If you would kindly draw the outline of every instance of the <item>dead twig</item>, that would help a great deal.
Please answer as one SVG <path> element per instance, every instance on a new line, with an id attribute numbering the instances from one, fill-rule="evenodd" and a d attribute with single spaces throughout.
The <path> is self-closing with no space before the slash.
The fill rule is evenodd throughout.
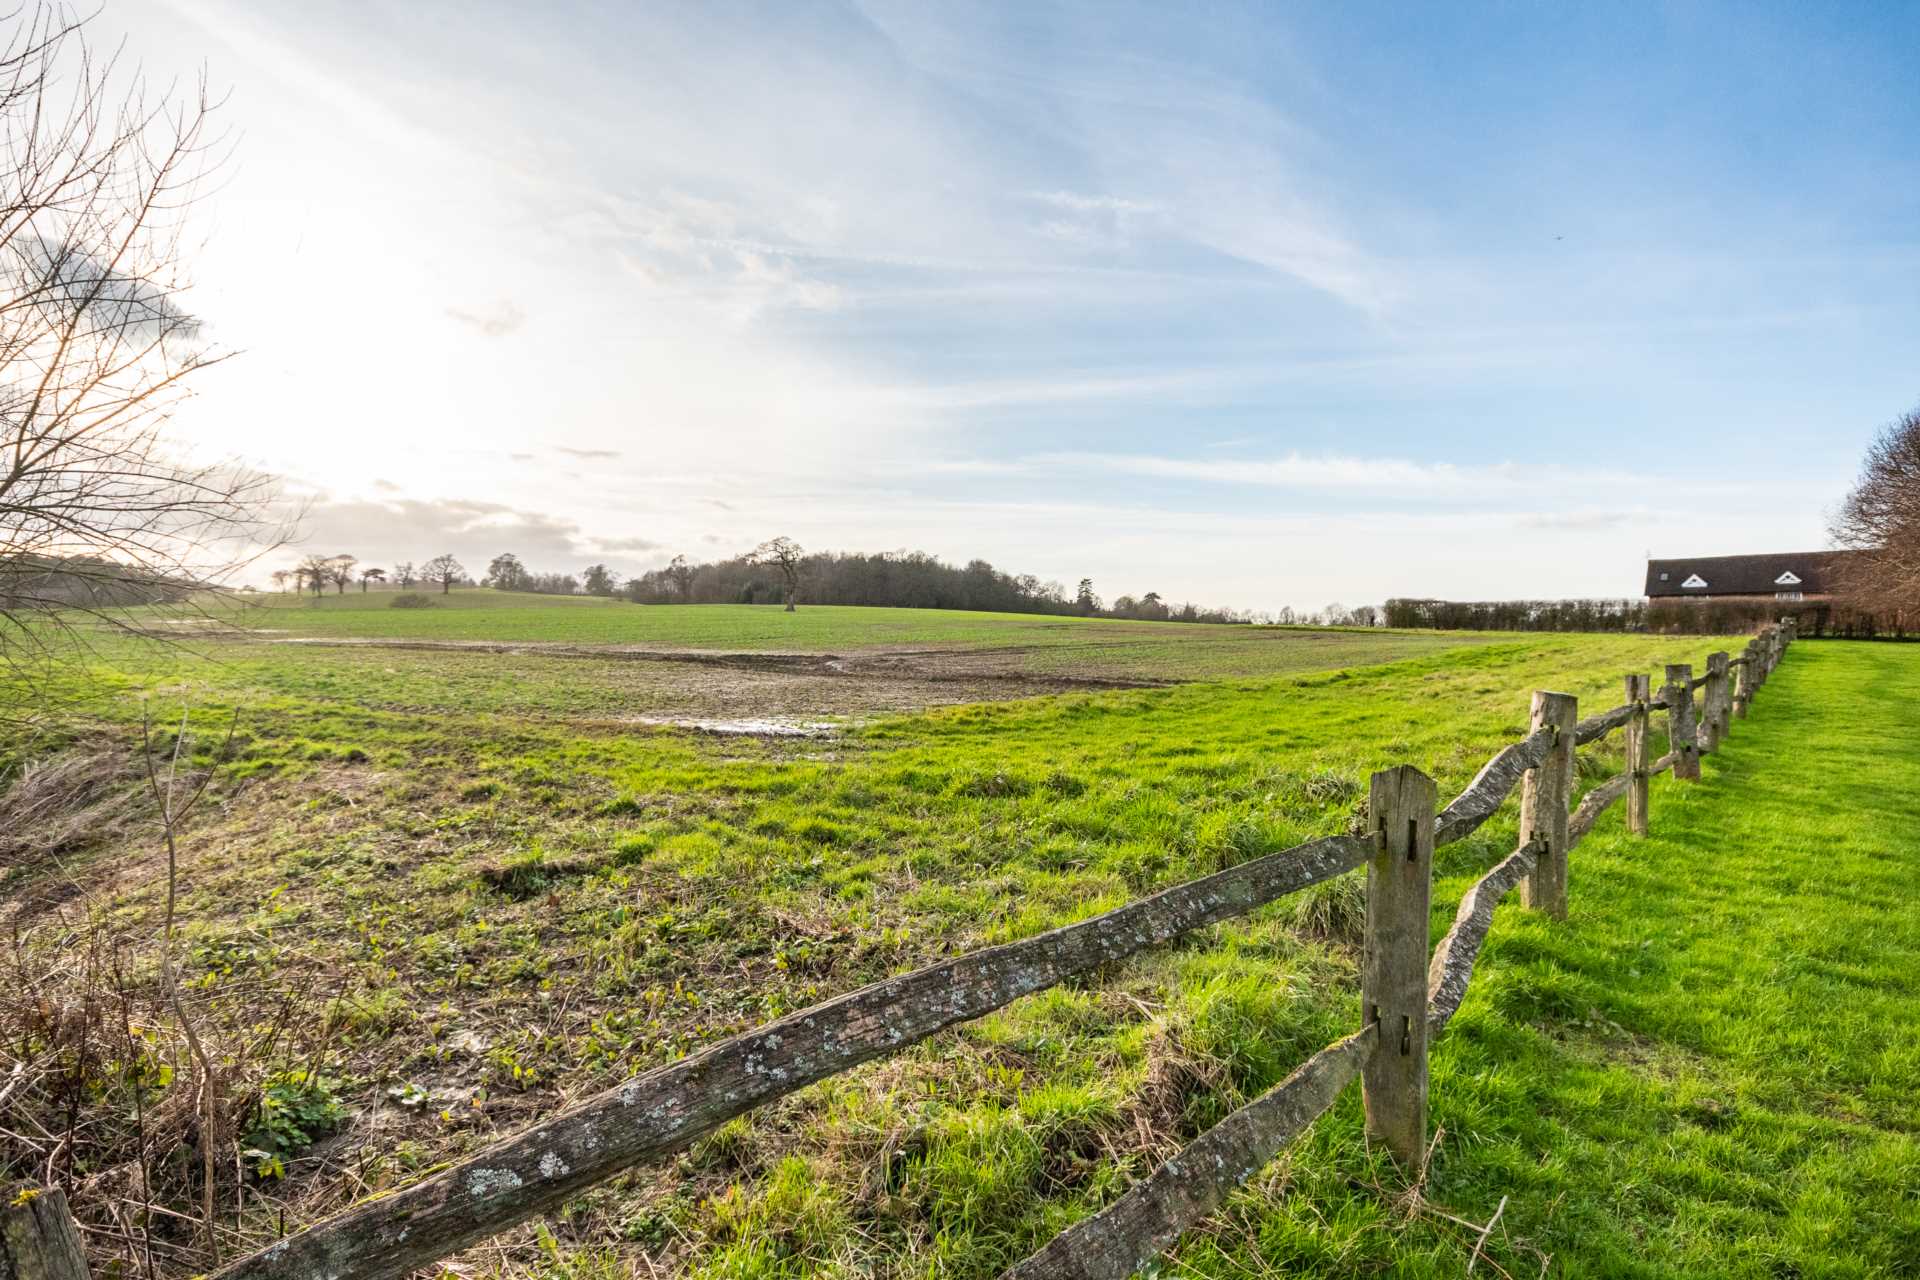
<path id="1" fill-rule="evenodd" d="M 177 833 L 181 822 L 200 802 L 216 771 L 210 767 L 177 805 L 176 794 L 181 754 L 188 735 L 190 708 L 184 708 L 163 783 L 155 759 L 150 707 L 143 703 L 142 728 L 143 761 L 150 789 L 158 808 L 167 855 L 161 958 L 162 975 L 166 993 L 200 1074 L 201 1134 L 204 1227 L 209 1255 L 216 1269 L 221 1260 L 216 1211 L 217 1192 L 215 1146 L 218 1129 L 217 1078 L 214 1066 L 181 996 L 174 959 L 178 873 Z M 230 721 L 220 755 L 230 748 L 237 726 L 237 710 Z"/>
<path id="2" fill-rule="evenodd" d="M 1509 1198 L 1504 1194 L 1500 1200 L 1495 1212 L 1481 1231 L 1469 1261 L 1467 1273 L 1472 1274 L 1480 1259 L 1490 1233 L 1501 1218 Z"/>

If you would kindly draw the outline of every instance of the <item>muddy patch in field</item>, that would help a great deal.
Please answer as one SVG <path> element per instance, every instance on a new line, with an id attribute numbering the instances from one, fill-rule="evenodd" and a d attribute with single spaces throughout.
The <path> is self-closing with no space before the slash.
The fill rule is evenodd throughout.
<path id="1" fill-rule="evenodd" d="M 1020 664 L 1035 646 L 1008 646 L 980 649 L 884 648 L 845 653 L 671 649 L 629 646 L 475 640 L 430 640 L 336 637 L 282 637 L 259 633 L 265 643 L 312 647 L 371 648 L 410 651 L 522 655 L 607 661 L 668 663 L 747 671 L 937 682 L 990 680 L 1016 685 L 1031 685 L 1039 692 L 1079 689 L 1163 687 L 1185 682 L 1145 676 L 1093 676 L 1024 670 Z"/>
<path id="2" fill-rule="evenodd" d="M 1023 667 L 1026 648 L 957 650 L 891 648 L 844 653 L 680 650 L 637 647 L 483 641 L 262 637 L 259 644 L 380 653 L 386 662 L 478 677 L 499 669 L 489 696 L 509 704 L 498 708 L 544 717 L 556 702 L 574 705 L 560 716 L 573 724 L 653 724 L 718 735 L 768 738 L 832 736 L 839 720 L 968 703 L 1010 700 L 1063 692 L 1158 687 L 1175 682 L 1032 671 Z M 537 693 L 564 688 L 564 696 Z"/>

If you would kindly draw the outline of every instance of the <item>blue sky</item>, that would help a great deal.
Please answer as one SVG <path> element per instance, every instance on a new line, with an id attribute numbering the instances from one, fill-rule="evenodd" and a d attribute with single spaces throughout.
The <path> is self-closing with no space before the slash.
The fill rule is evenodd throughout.
<path id="1" fill-rule="evenodd" d="M 314 547 L 379 560 L 514 550 L 541 568 L 605 559 L 625 569 L 739 550 L 777 532 L 834 549 L 913 547 L 1121 591 L 1266 609 L 1427 593 L 1459 597 L 1632 593 L 1643 557 L 1815 546 L 1869 435 L 1920 396 L 1920 9 L 1896 6 L 1438 6 L 769 4 L 246 4 L 220 0 L 111 0 L 103 16 L 153 73 L 207 67 L 242 138 L 236 166 L 208 197 L 195 309 L 244 357 L 209 378 L 179 424 L 199 449 L 249 456 L 312 498 Z"/>

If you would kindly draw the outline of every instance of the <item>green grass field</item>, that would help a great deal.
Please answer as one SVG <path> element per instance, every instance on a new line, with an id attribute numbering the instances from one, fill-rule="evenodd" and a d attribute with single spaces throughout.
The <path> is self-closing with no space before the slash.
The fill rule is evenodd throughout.
<path id="1" fill-rule="evenodd" d="M 1594 711 L 1619 701 L 1620 677 L 1723 647 L 1691 637 L 1487 637 L 1435 649 L 1376 634 L 1380 648 L 1335 669 L 1222 678 L 1204 657 L 1195 683 L 881 714 L 826 740 L 720 738 L 606 721 L 632 698 L 616 662 L 551 656 L 214 644 L 211 662 L 142 648 L 107 652 L 69 749 L 111 754 L 148 698 L 162 722 L 190 703 L 197 732 L 186 754 L 218 779 L 183 843 L 184 946 L 199 1008 L 222 1044 L 248 1045 L 280 1017 L 279 1057 L 237 1059 L 257 1079 L 284 1062 L 317 1062 L 349 1115 L 250 1199 L 249 1238 L 270 1239 L 275 1202 L 312 1218 L 468 1151 L 578 1096 L 767 1018 L 955 950 L 1028 934 L 1347 823 L 1371 769 L 1411 761 L 1456 791 L 1499 744 L 1523 733 L 1529 689 L 1562 688 Z M 1479 1271 L 1520 1276 L 1896 1276 L 1920 1258 L 1920 1060 L 1909 1003 L 1920 974 L 1920 746 L 1903 710 L 1920 697 L 1920 649 L 1802 642 L 1698 786 L 1656 782 L 1653 839 L 1629 840 L 1615 811 L 1574 855 L 1571 919 L 1555 926 L 1504 905 L 1468 1000 L 1434 1053 L 1433 1118 L 1442 1128 L 1421 1200 L 1362 1139 L 1355 1093 L 1182 1247 L 1168 1269 L 1200 1275 L 1460 1275 L 1481 1222 L 1509 1200 Z M 469 1264 L 580 1279 L 663 1269 L 705 1276 L 994 1275 L 1356 1022 L 1358 890 L 1350 877 L 970 1025 L 730 1124 L 672 1163 L 636 1170 Z M 21 972 L 71 972 L 77 927 L 114 939 L 149 980 L 162 881 L 153 831 L 134 813 L 8 874 L 8 896 L 26 905 Z M 860 631 L 858 611 L 709 611 L 563 603 L 570 616 L 641 618 L 651 637 L 599 632 L 593 642 L 782 648 L 780 625 L 799 617 L 825 647 L 910 643 L 999 646 L 1031 619 L 887 617 Z M 1513 846 L 1511 812 L 1439 857 L 1435 937 L 1464 887 Z M 475 608 L 465 638 L 500 638 L 506 615 Z M 1590 782 L 1619 769 L 1617 746 L 1581 754 Z M 100 1105 L 128 1114 L 124 1084 Z"/>
<path id="2" fill-rule="evenodd" d="M 1072 643 L 1075 636 L 1129 633 L 1176 633 L 1194 629 L 1190 624 L 1144 623 L 970 611 L 804 605 L 789 615 L 778 605 L 639 606 L 617 600 L 501 592 L 486 588 L 461 588 L 446 594 L 425 592 L 430 608 L 394 609 L 392 591 L 354 592 L 326 596 L 256 595 L 241 598 L 230 614 L 243 625 L 285 628 L 296 634 L 649 645 L 707 648 L 825 650 L 883 645 L 980 645 Z M 1205 626 L 1202 631 L 1238 631 L 1246 628 Z"/>
<path id="3" fill-rule="evenodd" d="M 1145 622 L 964 611 L 807 605 L 790 614 L 775 605 L 638 606 L 613 600 L 523 594 L 468 588 L 429 596 L 434 605 L 424 609 L 392 609 L 393 591 L 320 596 L 253 596 L 214 615 L 271 637 L 605 646 L 777 653 L 852 653 L 880 649 L 951 651 L 1002 656 L 1023 670 L 1184 680 L 1275 674 L 1319 667 L 1373 663 L 1473 642 L 1461 635 Z"/>

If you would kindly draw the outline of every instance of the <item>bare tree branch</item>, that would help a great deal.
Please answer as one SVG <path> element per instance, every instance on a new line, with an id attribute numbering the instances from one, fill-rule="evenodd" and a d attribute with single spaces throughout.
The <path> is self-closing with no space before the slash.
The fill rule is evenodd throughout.
<path id="1" fill-rule="evenodd" d="M 44 3 L 9 14 L 12 31 L 0 48 L 0 666 L 19 674 L 91 625 L 120 626 L 128 606 L 186 602 L 231 580 L 236 571 L 287 536 L 271 519 L 272 482 L 237 465 L 195 463 L 168 445 L 166 433 L 195 376 L 231 356 L 205 341 L 200 320 L 185 307 L 185 215 L 228 152 L 205 82 L 156 90 L 136 68 L 122 68 L 118 51 L 99 56 L 87 39 L 89 20 Z"/>
<path id="2" fill-rule="evenodd" d="M 1910 619 L 1920 615 L 1920 409 L 1912 410 L 1882 430 L 1869 449 L 1858 481 L 1832 519 L 1830 532 L 1837 543 L 1862 553 L 1847 559 L 1840 586 L 1844 598 L 1861 613 Z"/>

